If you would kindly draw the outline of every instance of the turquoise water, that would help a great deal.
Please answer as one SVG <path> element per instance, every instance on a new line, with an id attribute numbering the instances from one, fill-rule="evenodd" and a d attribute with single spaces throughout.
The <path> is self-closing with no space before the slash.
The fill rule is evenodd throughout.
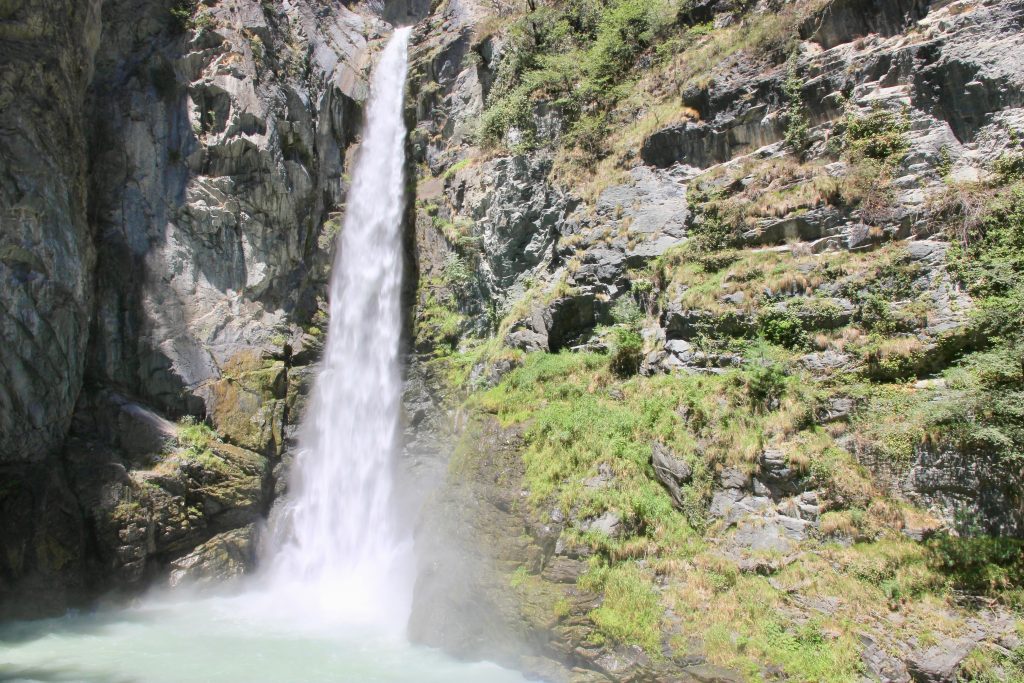
<path id="1" fill-rule="evenodd" d="M 231 597 L 168 600 L 152 599 L 136 607 L 33 622 L 21 622 L 0 627 L 0 681 L 126 683 L 521 683 L 523 676 L 488 663 L 462 663 L 433 650 L 411 645 L 401 635 L 366 624 L 331 623 L 315 618 L 306 621 L 287 610 L 287 616 L 276 616 L 272 606 L 252 600 L 251 594 Z"/>

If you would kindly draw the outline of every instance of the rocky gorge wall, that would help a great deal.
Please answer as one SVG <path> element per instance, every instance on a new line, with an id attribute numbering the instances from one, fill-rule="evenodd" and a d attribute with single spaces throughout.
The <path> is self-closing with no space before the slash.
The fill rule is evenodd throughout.
<path id="1" fill-rule="evenodd" d="M 325 330 L 324 292 L 374 52 L 392 23 L 416 23 L 409 83 L 408 342 L 403 503 L 416 512 L 421 559 L 410 636 L 463 657 L 496 659 L 551 680 L 949 680 L 1020 675 L 1019 545 L 1024 517 L 1018 460 L 1019 386 L 1014 246 L 1024 109 L 1020 60 L 1024 7 L 1017 1 L 583 2 L 175 2 L 120 0 L 70 5 L 42 1 L 0 4 L 2 150 L 0 329 L 10 351 L 0 359 L 0 616 L 51 613 L 110 589 L 216 582 L 252 568 L 260 521 L 285 487 L 284 471 Z"/>
<path id="2" fill-rule="evenodd" d="M 416 639 L 470 657 L 494 657 L 552 680 L 853 680 L 966 680 L 1017 677 L 1014 598 L 990 596 L 991 613 L 958 598 L 924 607 L 950 585 L 976 595 L 982 585 L 946 571 L 988 542 L 1007 550 L 998 573 L 1013 586 L 1023 507 L 1018 461 L 969 436 L 983 430 L 965 399 L 973 390 L 960 372 L 994 345 L 977 324 L 993 301 L 961 275 L 969 221 L 947 202 L 969 187 L 1013 194 L 1022 122 L 1021 70 L 1009 55 L 1019 50 L 1024 7 L 1015 2 L 606 3 L 589 15 L 586 3 L 501 5 L 455 0 L 440 4 L 420 29 L 412 84 L 420 286 L 416 322 L 417 358 L 434 378 L 434 401 L 452 406 L 454 454 L 445 485 L 428 505 L 418 538 L 424 557 L 410 631 Z M 607 63 L 605 26 L 625 36 L 626 64 L 589 96 L 587 79 Z M 885 623 L 954 619 L 949 630 Z M 993 384 L 978 399 L 994 407 L 1004 396 Z M 667 30 L 650 8 L 672 4 Z M 1018 226 L 999 209 L 992 221 Z M 651 40 L 636 25 L 665 32 Z"/>
<path id="3" fill-rule="evenodd" d="M 5 482 L 0 501 L 4 526 L 0 586 L 4 614 L 46 612 L 107 588 L 140 586 L 153 577 L 230 575 L 252 565 L 254 524 L 266 513 L 279 482 L 280 467 L 322 339 L 327 275 L 344 206 L 348 152 L 358 136 L 372 50 L 390 26 L 371 11 L 310 3 L 132 1 L 97 3 L 16 3 L 3 8 L 4 92 L 3 298 L 5 343 L 0 460 Z"/>

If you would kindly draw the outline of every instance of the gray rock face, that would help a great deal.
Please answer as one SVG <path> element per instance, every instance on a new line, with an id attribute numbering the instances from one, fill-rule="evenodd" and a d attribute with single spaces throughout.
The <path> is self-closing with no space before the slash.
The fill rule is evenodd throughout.
<path id="1" fill-rule="evenodd" d="M 40 460 L 64 438 L 81 384 L 90 317 L 92 313 L 94 252 L 86 212 L 87 133 L 81 116 L 100 32 L 99 0 L 41 0 L 37 2 L 5 4 L 0 32 L 0 61 L 4 65 L 0 79 L 0 251 L 0 338 L 4 349 L 0 367 L 0 463 Z"/>
<path id="2" fill-rule="evenodd" d="M 908 658 L 906 664 L 911 679 L 917 683 L 956 683 L 960 666 L 975 644 L 971 642 L 947 640 L 941 644 L 914 652 Z"/>
<path id="3" fill-rule="evenodd" d="M 981 452 L 966 452 L 952 444 L 929 444 L 915 447 L 913 461 L 902 465 L 887 463 L 882 456 L 869 451 L 856 451 L 857 459 L 873 470 L 881 481 L 895 492 L 940 515 L 948 527 L 966 532 L 982 532 L 995 535 L 1018 536 L 1024 533 L 1024 508 L 1017 476 L 1012 467 Z"/>
<path id="4" fill-rule="evenodd" d="M 289 429 L 301 412 L 301 397 L 289 391 L 285 363 L 315 361 L 313 338 L 304 332 L 319 309 L 344 202 L 346 157 L 359 129 L 371 41 L 387 26 L 371 14 L 301 0 L 287 5 L 246 0 L 198 4 L 191 22 L 175 21 L 162 0 L 115 0 L 73 3 L 47 0 L 2 8 L 0 96 L 0 336 L 9 350 L 0 362 L 0 466 L 13 487 L 1 497 L 0 541 L 12 550 L 0 563 L 0 599 L 5 611 L 21 609 L 11 595 L 39 610 L 55 609 L 80 596 L 88 577 L 95 586 L 136 584 L 214 535 L 250 524 L 269 505 L 271 458 L 280 458 Z M 226 440 L 213 450 L 224 471 L 212 471 L 190 456 L 154 469 L 182 414 L 209 415 Z M 142 494 L 153 497 L 150 512 L 132 506 Z M 422 12 L 422 4 L 409 3 L 398 11 Z"/>
<path id="5" fill-rule="evenodd" d="M 111 0 L 104 8 L 107 17 L 134 16 L 137 21 L 109 25 L 97 61 L 97 76 L 93 84 L 95 147 L 91 190 L 98 241 L 98 298 L 89 367 L 95 380 L 123 387 L 172 412 L 203 412 L 205 401 L 198 389 L 241 351 L 258 346 L 279 348 L 314 311 L 329 262 L 330 239 L 346 189 L 343 173 L 346 150 L 360 124 L 358 103 L 367 93 L 362 71 L 368 21 L 342 7 L 323 20 L 313 5 L 302 2 L 271 11 L 252 1 L 201 9 L 205 27 L 182 36 L 167 35 L 164 4 L 145 0 Z M 144 49 L 149 70 L 137 74 L 126 66 L 139 60 Z"/>
<path id="6" fill-rule="evenodd" d="M 882 649 L 874 639 L 867 635 L 861 634 L 860 639 L 862 647 L 862 660 L 865 666 L 866 672 L 872 679 L 886 683 L 909 683 L 910 679 L 905 664 L 897 658 L 890 655 Z"/>
<path id="7" fill-rule="evenodd" d="M 504 302 L 527 275 L 550 264 L 557 235 L 556 229 L 574 205 L 573 200 L 546 182 L 551 162 L 543 158 L 517 156 L 499 158 L 456 172 L 446 192 L 456 215 L 464 216 L 474 221 L 473 235 L 479 238 L 481 246 L 480 280 L 488 299 Z"/>
<path id="8" fill-rule="evenodd" d="M 692 468 L 689 464 L 675 456 L 668 448 L 658 442 L 652 446 L 652 454 L 651 461 L 656 478 L 666 487 L 677 507 L 683 507 L 682 487 L 692 479 Z"/>

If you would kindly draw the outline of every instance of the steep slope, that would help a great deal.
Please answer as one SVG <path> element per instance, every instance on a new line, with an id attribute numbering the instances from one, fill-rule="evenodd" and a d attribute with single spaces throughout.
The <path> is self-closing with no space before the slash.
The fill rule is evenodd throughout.
<path id="1" fill-rule="evenodd" d="M 371 13 L 302 2 L 284 5 L 243 1 L 213 3 L 114 0 L 101 4 L 34 3 L 4 10 L 5 105 L 4 276 L 4 338 L 13 353 L 4 356 L 1 460 L 5 483 L 0 498 L 4 527 L 0 582 L 4 613 L 47 611 L 111 586 L 140 586 L 174 568 L 174 581 L 234 574 L 251 565 L 253 525 L 268 509 L 282 458 L 322 336 L 327 271 L 345 200 L 347 150 L 357 138 L 372 44 L 389 27 Z"/>
<path id="2" fill-rule="evenodd" d="M 1020 289 L 1022 72 L 1017 61 L 1024 7 L 1017 2 L 553 3 L 495 5 L 455 1 L 440 4 L 422 35 L 416 93 L 420 285 L 416 343 L 440 401 L 457 406 L 456 457 L 420 533 L 426 553 L 412 628 L 417 638 L 472 656 L 494 656 L 571 680 L 725 680 L 779 676 L 807 680 L 955 680 L 957 676 L 1019 678 L 1019 592 L 1023 502 L 1020 496 Z"/>

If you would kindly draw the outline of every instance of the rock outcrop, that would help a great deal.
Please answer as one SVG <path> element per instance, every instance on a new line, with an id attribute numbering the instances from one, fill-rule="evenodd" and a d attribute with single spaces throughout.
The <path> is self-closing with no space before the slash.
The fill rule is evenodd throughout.
<path id="1" fill-rule="evenodd" d="M 1019 154 L 1021 69 L 1009 56 L 1022 48 L 1020 2 L 691 3 L 677 18 L 687 59 L 665 58 L 661 47 L 638 51 L 625 103 L 579 102 L 579 85 L 556 84 L 560 59 L 581 55 L 553 38 L 550 54 L 542 44 L 543 21 L 533 25 L 533 44 L 508 28 L 519 15 L 492 17 L 492 8 L 470 0 L 443 3 L 418 31 L 410 116 L 415 118 L 415 161 L 421 162 L 416 215 L 421 264 L 417 351 L 441 364 L 452 353 L 462 390 L 481 393 L 455 414 L 453 431 L 468 430 L 442 489 L 428 506 L 418 534 L 425 549 L 444 548 L 421 571 L 412 626 L 413 637 L 469 657 L 492 656 L 556 680 L 731 680 L 701 656 L 700 634 L 684 633 L 668 597 L 654 658 L 637 646 L 614 642 L 598 621 L 607 595 L 590 578 L 603 575 L 593 569 L 638 566 L 652 577 L 656 594 L 672 595 L 675 580 L 665 565 L 681 564 L 692 574 L 711 562 L 710 582 L 759 577 L 784 597 L 783 615 L 802 627 L 839 613 L 841 598 L 803 596 L 804 585 L 779 578 L 821 548 L 882 540 L 864 519 L 886 517 L 889 532 L 922 544 L 936 533 L 1020 537 L 1019 475 L 995 454 L 904 432 L 862 434 L 878 411 L 903 409 L 897 398 L 910 395 L 918 406 L 958 400 L 939 375 L 975 346 L 976 304 L 949 254 L 954 250 L 941 226 L 951 190 L 990 178 L 996 161 Z M 771 383 L 774 370 L 821 390 L 797 419 L 810 432 L 831 444 L 815 456 L 804 457 L 806 444 L 779 438 L 777 425 L 738 445 L 711 477 L 695 463 L 712 456 L 703 421 L 714 418 L 683 403 L 671 409 L 698 434 L 684 458 L 670 443 L 655 442 L 645 470 L 679 514 L 692 520 L 713 548 L 713 560 L 659 556 L 650 549 L 658 532 L 644 527 L 618 496 L 628 458 L 578 472 L 569 429 L 543 407 L 575 392 L 594 397 L 608 380 L 599 373 L 544 385 L 546 368 L 501 384 L 531 353 L 611 351 L 614 359 L 626 343 L 616 331 L 631 330 L 641 341 L 639 372 L 657 382 L 666 374 Z M 930 651 L 912 636 L 869 623 L 858 634 L 864 672 L 880 680 L 955 680 L 969 653 L 999 641 L 1003 625 L 978 631 L 970 642 L 942 642 Z M 521 461 L 549 457 L 550 485 L 579 507 L 563 509 L 549 499 L 537 506 Z M 540 406 L 500 405 L 524 380 L 545 386 Z M 776 414 L 788 409 L 765 386 L 748 387 L 759 403 L 746 409 Z M 545 449 L 521 438 L 534 419 L 551 419 Z M 608 488 L 607 505 L 584 518 L 585 492 Z M 707 592 L 709 601 L 734 589 L 693 585 L 686 589 Z M 488 141 L 479 127 L 498 120 L 500 141 Z M 610 142 L 585 137 L 596 119 Z M 514 423 L 507 431 L 491 423 L 491 411 Z M 721 638 L 749 644 L 741 629 L 732 629 Z M 878 408 L 865 399 L 882 394 L 893 408 Z M 786 676 L 783 670 L 759 664 L 761 676 Z M 997 609 L 977 617 L 995 623 L 1006 616 Z M 893 146 L 863 151 L 883 136 Z M 762 345 L 788 349 L 785 362 Z M 841 484 L 834 456 L 845 460 Z M 952 610 L 973 620 L 965 603 Z"/>
<path id="2" fill-rule="evenodd" d="M 4 9 L 0 43 L 5 59 L 2 106 L 3 190 L 0 197 L 1 330 L 9 350 L 0 366 L 0 463 L 6 484 L 0 498 L 5 522 L 0 577 L 2 613 L 45 612 L 109 587 L 140 587 L 172 565 L 177 579 L 232 573 L 250 564 L 251 555 L 233 535 L 266 513 L 288 440 L 297 422 L 309 373 L 301 367 L 317 359 L 333 240 L 343 217 L 348 153 L 358 135 L 373 43 L 390 27 L 372 8 L 325 7 L 311 2 L 275 4 L 244 0 L 216 3 L 113 0 L 81 3 L 39 2 Z M 214 426 L 209 447 L 175 446 L 182 417 Z M 424 10 L 414 3 L 387 9 L 407 17 Z"/>
<path id="3" fill-rule="evenodd" d="M 5 349 L 0 367 L 0 466 L 43 460 L 59 446 L 67 430 L 82 381 L 89 325 L 93 310 L 95 253 L 87 211 L 88 125 L 81 115 L 93 74 L 93 60 L 100 42 L 100 1 L 72 2 L 54 0 L 9 5 L 3 9 L 0 50 L 5 67 L 0 86 L 0 174 L 3 178 L 0 189 L 0 333 Z"/>

